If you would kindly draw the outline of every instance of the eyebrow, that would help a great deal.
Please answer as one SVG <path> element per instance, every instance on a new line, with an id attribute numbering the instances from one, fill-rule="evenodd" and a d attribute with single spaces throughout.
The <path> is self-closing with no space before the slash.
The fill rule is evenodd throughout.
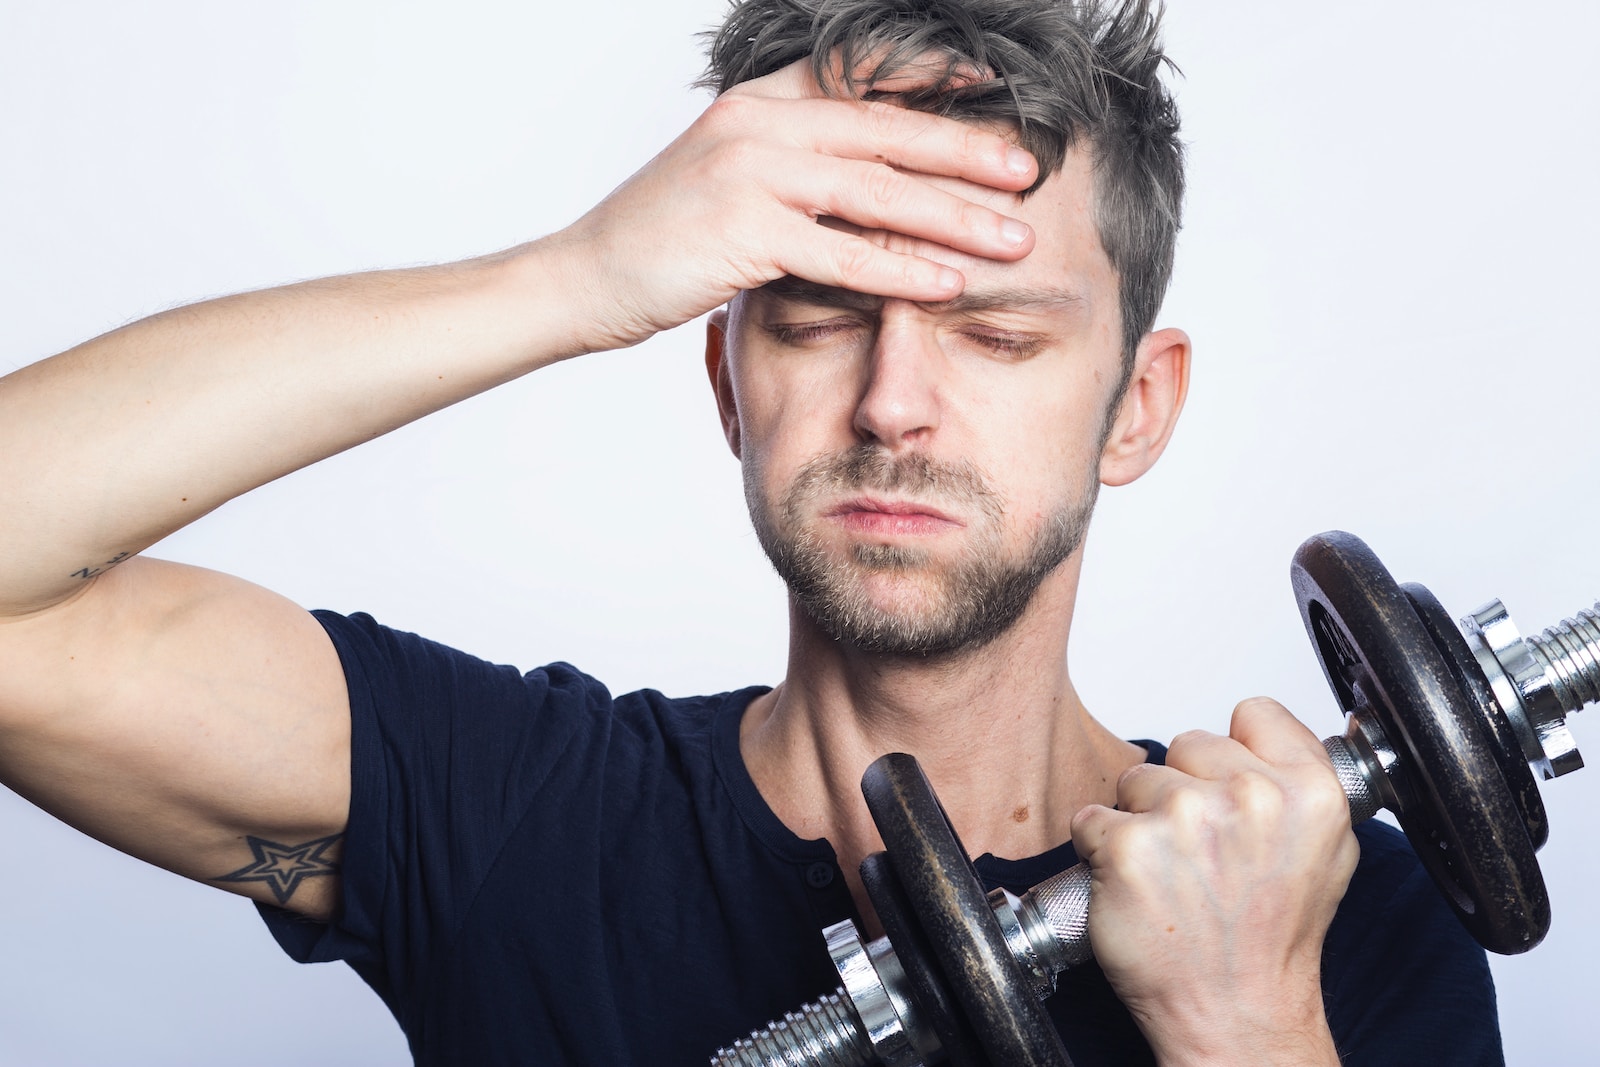
<path id="1" fill-rule="evenodd" d="M 1081 311 L 1089 306 L 1087 298 L 1077 292 L 1052 286 L 999 286 L 987 288 L 973 288 L 948 301 L 918 304 L 923 310 L 934 313 L 956 313 L 987 310 L 1036 309 L 1067 311 Z M 790 275 L 785 275 L 755 290 L 777 297 L 822 306 L 869 312 L 876 312 L 884 302 L 881 297 L 813 282 Z"/>

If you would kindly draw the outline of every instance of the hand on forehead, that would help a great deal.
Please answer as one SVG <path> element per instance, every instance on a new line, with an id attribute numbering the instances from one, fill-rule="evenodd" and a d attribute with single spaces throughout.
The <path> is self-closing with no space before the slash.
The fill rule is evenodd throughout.
<path id="1" fill-rule="evenodd" d="M 1011 188 L 998 188 L 992 160 L 1003 153 L 1014 169 L 1020 156 L 1036 175 L 1036 163 L 1016 143 L 1011 131 L 989 124 L 963 121 L 902 107 L 891 97 L 939 86 L 947 92 L 994 79 L 993 70 L 968 63 L 951 63 L 949 56 L 931 51 L 883 70 L 891 50 L 885 47 L 854 63 L 847 83 L 840 49 L 830 52 L 820 84 L 812 58 L 801 58 L 771 74 L 736 85 L 730 92 L 804 100 L 825 100 L 866 109 L 876 119 L 866 125 L 880 133 L 884 144 L 875 159 L 921 183 L 1001 215 L 1014 216 L 1019 202 L 1015 169 L 1006 177 Z M 896 230 L 861 223 L 825 211 L 816 213 L 816 222 L 829 229 L 865 239 L 882 248 L 944 262 L 965 271 L 992 253 L 989 249 L 961 248 Z M 862 200 L 886 199 L 882 189 L 864 188 Z M 852 210 L 861 205 L 852 200 L 839 207 Z M 1027 227 L 1012 227 L 1020 234 L 1027 234 Z M 857 219 L 870 212 L 851 211 Z"/>
<path id="2" fill-rule="evenodd" d="M 819 83 L 811 57 L 799 59 L 770 74 L 734 86 L 729 93 L 802 100 L 827 100 L 864 106 L 875 116 L 878 137 L 885 142 L 907 139 L 909 152 L 900 159 L 883 153 L 877 160 L 919 174 L 955 175 L 967 179 L 974 189 L 994 193 L 996 177 L 1013 186 L 1024 155 L 1029 168 L 1036 165 L 1007 132 L 978 123 L 966 122 L 900 106 L 887 97 L 899 96 L 941 85 L 949 92 L 995 79 L 994 71 L 961 62 L 952 67 L 947 57 L 933 52 L 874 77 L 886 57 L 882 50 L 854 65 L 851 80 L 845 81 L 842 58 L 836 48 L 823 71 L 826 84 Z M 1004 156 L 1007 165 L 999 175 L 992 164 Z M 965 137 L 954 135 L 952 130 L 971 131 Z"/>

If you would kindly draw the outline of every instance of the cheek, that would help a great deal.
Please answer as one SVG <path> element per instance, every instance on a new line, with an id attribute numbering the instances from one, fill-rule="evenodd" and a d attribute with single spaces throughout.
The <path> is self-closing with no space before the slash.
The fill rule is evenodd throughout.
<path id="1" fill-rule="evenodd" d="M 837 367 L 826 367 L 818 360 L 796 361 L 784 368 L 784 373 L 746 374 L 736 378 L 734 386 L 741 433 L 748 448 L 754 446 L 765 452 L 835 450 L 853 445 L 852 430 L 853 408 L 847 370 L 842 359 Z"/>
<path id="2" fill-rule="evenodd" d="M 1077 508 L 1099 480 L 1099 414 L 1058 406 L 1037 411 L 1038 418 L 1014 418 L 1005 424 L 1003 438 L 997 434 L 981 463 L 1003 490 L 1018 519 L 1030 527 L 1058 515 L 1064 508 Z"/>
<path id="3" fill-rule="evenodd" d="M 747 492 L 757 491 L 766 502 L 776 504 L 783 499 L 802 466 L 824 452 L 837 450 L 817 431 L 829 421 L 804 395 L 785 395 L 778 391 L 767 390 L 757 395 L 747 391 L 740 397 L 739 418 L 742 448 L 741 459 Z"/>
<path id="4" fill-rule="evenodd" d="M 994 380 L 972 380 L 961 384 L 961 393 L 966 399 L 958 416 L 965 437 L 980 444 L 997 474 L 1015 473 L 1019 478 L 1034 472 L 1040 485 L 1059 480 L 1059 471 L 1074 471 L 1090 462 L 1097 462 L 1108 389 L 1100 380 L 1099 371 L 1086 367 L 1064 375 L 1057 367 L 1050 373 L 987 376 Z"/>

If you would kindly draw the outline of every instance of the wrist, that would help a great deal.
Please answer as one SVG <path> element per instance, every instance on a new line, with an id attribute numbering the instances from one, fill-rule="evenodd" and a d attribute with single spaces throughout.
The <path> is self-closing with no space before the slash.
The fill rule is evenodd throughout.
<path id="1" fill-rule="evenodd" d="M 505 275 L 523 302 L 529 327 L 541 333 L 547 354 L 541 362 L 554 362 L 577 355 L 632 347 L 683 319 L 656 323 L 642 308 L 634 306 L 649 287 L 645 280 L 629 276 L 627 255 L 609 247 L 605 234 L 582 219 L 570 227 L 503 253 Z"/>
<path id="2" fill-rule="evenodd" d="M 1234 990 L 1236 995 L 1221 1003 L 1197 1004 L 1192 1000 L 1184 1006 L 1134 1013 L 1162 1067 L 1338 1067 L 1340 1061 L 1327 1022 L 1319 981 L 1290 998 L 1279 991 L 1266 1000 L 1252 1000 L 1244 991 Z"/>
<path id="3" fill-rule="evenodd" d="M 581 240 L 561 231 L 475 261 L 494 295 L 495 306 L 506 314 L 502 322 L 516 330 L 526 371 L 579 355 L 620 347 L 597 313 L 599 283 L 584 260 Z"/>
<path id="4" fill-rule="evenodd" d="M 1324 1026 L 1321 1034 L 1273 1034 L 1260 1041 L 1244 1040 L 1224 1046 L 1213 1034 L 1205 1048 L 1188 1047 L 1173 1051 L 1156 1048 L 1156 1062 L 1163 1067 L 1340 1067 L 1340 1060 L 1331 1037 Z"/>

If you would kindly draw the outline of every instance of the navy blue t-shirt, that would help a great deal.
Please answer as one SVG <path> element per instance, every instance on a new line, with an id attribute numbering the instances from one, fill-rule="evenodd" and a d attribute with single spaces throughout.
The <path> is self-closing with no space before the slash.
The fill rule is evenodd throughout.
<path id="1" fill-rule="evenodd" d="M 856 912 L 829 842 L 797 838 L 764 803 L 741 759 L 737 735 L 742 711 L 764 688 L 676 700 L 648 690 L 614 699 L 599 682 L 562 663 L 522 674 L 356 616 L 317 613 L 342 658 L 352 710 L 352 795 L 336 920 L 328 926 L 262 907 L 279 943 L 298 961 L 346 960 L 385 1001 L 404 1030 L 418 1064 L 659 1065 L 706 1065 L 714 1051 L 838 985 L 820 930 Z M 1323 981 L 1332 1032 L 1347 1064 L 1502 1063 L 1493 988 L 1483 953 L 1457 923 L 1398 832 L 1370 822 L 1359 829 L 1361 865 L 1326 940 Z M 1063 975 L 1047 1005 L 1077 1066 L 1152 1064 L 1149 1048 L 1099 970 L 1092 963 Z M 985 883 L 1021 891 L 1077 862 L 1070 843 L 1024 861 L 982 856 L 975 863 Z"/>

